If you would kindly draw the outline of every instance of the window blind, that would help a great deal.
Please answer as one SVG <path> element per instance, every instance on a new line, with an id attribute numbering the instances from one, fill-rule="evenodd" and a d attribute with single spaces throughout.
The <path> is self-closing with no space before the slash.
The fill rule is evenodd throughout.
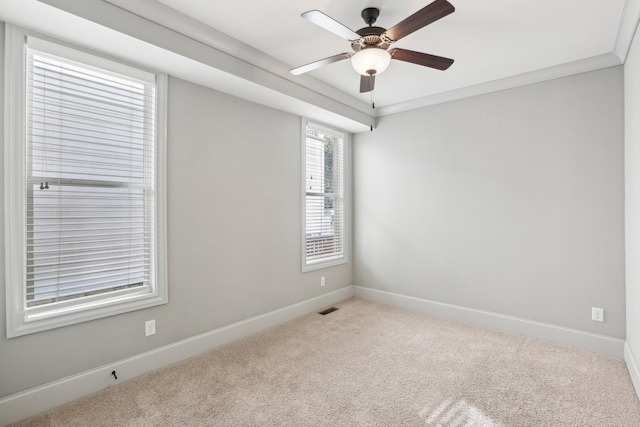
<path id="1" fill-rule="evenodd" d="M 150 293 L 153 286 L 154 241 L 155 87 L 153 79 L 140 79 L 83 63 L 29 47 L 27 51 L 26 202 L 26 271 L 25 308 L 26 317 L 116 301 Z"/>
<path id="2" fill-rule="evenodd" d="M 306 128 L 305 211 L 305 256 L 307 265 L 344 257 L 345 226 L 344 213 L 344 143 L 342 135 L 330 132 L 310 124 Z"/>

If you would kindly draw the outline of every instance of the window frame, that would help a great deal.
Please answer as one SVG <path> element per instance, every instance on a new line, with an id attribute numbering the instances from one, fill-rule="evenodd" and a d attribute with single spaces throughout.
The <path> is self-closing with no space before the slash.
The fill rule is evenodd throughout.
<path id="1" fill-rule="evenodd" d="M 155 72 L 125 61 L 46 37 L 6 23 L 5 38 L 5 102 L 4 107 L 5 131 L 4 135 L 5 225 L 5 277 L 7 338 L 15 337 L 168 303 L 166 248 L 166 126 L 168 79 L 166 74 Z M 51 53 L 93 66 L 130 75 L 134 78 L 136 73 L 154 74 L 156 79 L 155 165 L 154 226 L 154 245 L 155 257 L 152 275 L 156 279 L 151 293 L 132 297 L 122 296 L 84 304 L 75 304 L 73 308 L 43 315 L 26 318 L 25 294 L 26 290 L 26 188 L 29 184 L 26 178 L 26 128 L 28 119 L 26 90 L 27 84 L 27 38 L 31 38 L 60 51 Z"/>
<path id="2" fill-rule="evenodd" d="M 301 268 L 303 273 L 348 263 L 349 261 L 351 234 L 351 206 L 350 183 L 351 173 L 350 162 L 351 157 L 350 142 L 351 138 L 350 134 L 337 128 L 303 118 L 301 122 L 301 232 Z M 342 137 L 343 183 L 342 199 L 343 209 L 343 243 L 343 248 L 342 255 L 338 255 L 322 260 L 308 260 L 306 254 L 306 239 L 307 223 L 306 200 L 307 194 L 306 190 L 307 132 L 307 128 L 309 128 Z"/>

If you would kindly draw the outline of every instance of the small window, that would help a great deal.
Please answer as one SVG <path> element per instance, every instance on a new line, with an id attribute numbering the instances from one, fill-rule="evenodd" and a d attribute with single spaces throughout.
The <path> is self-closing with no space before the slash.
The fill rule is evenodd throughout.
<path id="1" fill-rule="evenodd" d="M 315 269 L 347 262 L 346 256 L 345 209 L 345 175 L 344 134 L 315 124 L 305 122 L 304 147 L 304 182 L 304 215 L 303 272 Z"/>
<path id="2" fill-rule="evenodd" d="M 14 158 L 21 160 L 10 168 L 9 221 L 10 244 L 7 253 L 10 272 L 6 285 L 10 288 L 8 336 L 14 336 L 160 304 L 166 302 L 164 260 L 163 175 L 163 136 L 158 131 L 161 120 L 159 97 L 165 95 L 159 76 L 37 38 L 11 37 L 22 44 L 8 51 L 7 63 L 15 65 L 7 77 L 24 89 L 23 96 L 14 95 L 13 104 L 21 118 L 10 123 L 14 128 L 7 143 Z"/>

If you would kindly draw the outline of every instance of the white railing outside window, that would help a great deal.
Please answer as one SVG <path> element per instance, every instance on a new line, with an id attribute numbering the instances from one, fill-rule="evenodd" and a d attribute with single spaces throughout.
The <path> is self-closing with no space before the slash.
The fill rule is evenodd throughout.
<path id="1" fill-rule="evenodd" d="M 304 257 L 303 270 L 307 270 L 345 262 L 345 182 L 344 137 L 342 133 L 313 124 L 307 122 L 304 137 L 304 195 L 305 199 L 304 214 Z"/>

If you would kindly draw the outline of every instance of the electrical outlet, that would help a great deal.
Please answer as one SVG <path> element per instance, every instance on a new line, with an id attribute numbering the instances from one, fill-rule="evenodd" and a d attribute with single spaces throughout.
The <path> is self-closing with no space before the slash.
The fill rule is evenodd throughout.
<path id="1" fill-rule="evenodd" d="M 144 322 L 146 323 L 145 324 L 145 334 L 146 336 L 150 336 L 156 334 L 156 328 L 155 319 Z"/>
<path id="2" fill-rule="evenodd" d="M 325 280 L 325 276 L 321 276 L 320 281 L 320 286 L 325 286 L 326 282 Z"/>
<path id="3" fill-rule="evenodd" d="M 596 307 L 592 307 L 592 320 L 594 321 L 603 322 L 604 320 L 604 310 L 601 308 Z"/>

